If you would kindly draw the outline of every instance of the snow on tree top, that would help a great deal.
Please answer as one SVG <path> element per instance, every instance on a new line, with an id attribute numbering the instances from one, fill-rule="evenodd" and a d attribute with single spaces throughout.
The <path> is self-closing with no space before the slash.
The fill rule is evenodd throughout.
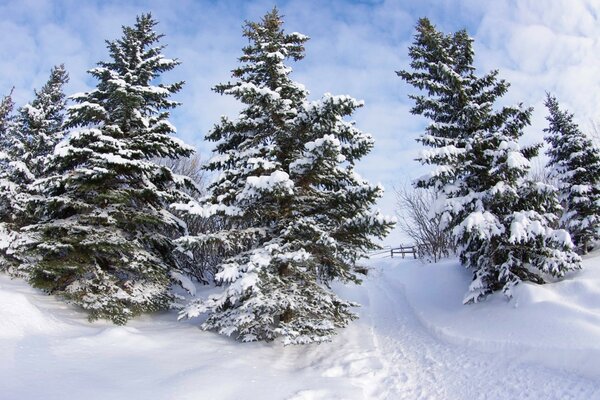
<path id="1" fill-rule="evenodd" d="M 298 32 L 293 32 L 288 35 L 296 37 L 298 40 L 303 41 L 307 41 L 311 38 L 309 36 L 302 34 Z"/>
<path id="2" fill-rule="evenodd" d="M 511 168 L 518 169 L 529 168 L 531 165 L 530 161 L 526 158 L 523 155 L 520 151 L 510 151 L 507 156 L 507 165 Z"/>
<path id="3" fill-rule="evenodd" d="M 497 219 L 496 216 L 488 211 L 473 211 L 458 225 L 454 229 L 455 234 L 459 235 L 463 232 L 468 232 L 473 233 L 481 239 L 489 239 L 504 232 L 504 228 Z"/>
<path id="4" fill-rule="evenodd" d="M 278 169 L 267 176 L 264 175 L 260 176 L 251 176 L 247 177 L 244 189 L 238 196 L 239 200 L 249 196 L 253 196 L 257 194 L 256 190 L 263 191 L 283 190 L 291 194 L 294 184 L 287 173 Z"/>

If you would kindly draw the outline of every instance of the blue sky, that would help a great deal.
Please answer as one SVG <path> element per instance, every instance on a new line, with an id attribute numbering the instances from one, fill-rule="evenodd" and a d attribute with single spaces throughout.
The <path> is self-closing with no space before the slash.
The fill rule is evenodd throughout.
<path id="1" fill-rule="evenodd" d="M 503 102 L 529 105 L 535 108 L 532 126 L 526 131 L 525 142 L 541 140 L 545 124 L 543 102 L 546 91 L 556 94 L 562 104 L 573 112 L 584 130 L 590 128 L 590 121 L 600 119 L 600 0 L 510 0 L 290 1 L 90 1 L 0 0 L 0 93 L 7 93 L 14 85 L 17 106 L 29 101 L 35 88 L 43 84 L 51 67 L 64 62 L 72 79 L 66 90 L 70 94 L 91 88 L 96 83 L 84 72 L 107 56 L 104 40 L 119 38 L 121 25 L 133 24 L 136 14 L 151 11 L 160 23 L 157 30 L 165 34 L 166 56 L 181 59 L 182 65 L 167 75 L 166 80 L 186 80 L 185 88 L 177 97 L 184 105 L 174 112 L 172 120 L 184 140 L 197 146 L 204 159 L 210 157 L 211 145 L 202 139 L 221 114 L 234 116 L 239 106 L 231 99 L 211 92 L 210 87 L 228 79 L 245 43 L 241 33 L 244 20 L 257 20 L 276 4 L 284 15 L 286 32 L 298 31 L 311 37 L 306 47 L 306 59 L 293 64 L 295 80 L 304 84 L 315 99 L 326 92 L 349 95 L 366 101 L 365 107 L 355 114 L 357 126 L 375 136 L 376 148 L 358 167 L 359 172 L 372 181 L 382 183 L 388 190 L 379 207 L 388 214 L 394 213 L 393 185 L 399 186 L 422 174 L 424 170 L 414 159 L 421 147 L 413 141 L 423 129 L 424 120 L 410 115 L 409 88 L 393 73 L 408 64 L 407 50 L 418 18 L 426 15 L 442 30 L 448 32 L 466 28 L 475 39 L 476 65 L 481 73 L 498 68 L 501 76 L 513 84 Z M 387 243 L 402 240 L 396 232 Z"/>

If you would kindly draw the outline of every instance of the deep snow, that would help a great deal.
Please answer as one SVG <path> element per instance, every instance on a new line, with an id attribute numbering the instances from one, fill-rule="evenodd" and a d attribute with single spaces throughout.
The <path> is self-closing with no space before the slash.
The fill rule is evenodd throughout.
<path id="1" fill-rule="evenodd" d="M 342 296 L 362 303 L 359 320 L 342 330 L 333 342 L 319 345 L 283 347 L 280 343 L 240 343 L 197 328 L 197 321 L 177 322 L 175 312 L 137 318 L 125 327 L 117 327 L 104 322 L 88 323 L 83 312 L 36 291 L 20 281 L 0 276 L 0 399 L 278 399 L 301 400 L 361 399 L 600 399 L 600 254 L 586 258 L 583 270 L 572 274 L 561 282 L 543 286 L 525 284 L 517 286 L 514 299 L 508 302 L 499 294 L 482 303 L 463 307 L 462 300 L 470 279 L 469 274 L 454 261 L 426 265 L 414 260 L 371 259 L 368 263 L 373 267 L 362 286 L 336 286 Z"/>

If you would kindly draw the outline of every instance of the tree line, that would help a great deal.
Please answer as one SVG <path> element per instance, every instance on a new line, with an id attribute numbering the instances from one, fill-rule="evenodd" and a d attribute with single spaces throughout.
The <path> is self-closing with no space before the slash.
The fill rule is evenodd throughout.
<path id="1" fill-rule="evenodd" d="M 169 111 L 180 105 L 170 98 L 184 86 L 184 82 L 165 83 L 160 76 L 181 63 L 163 55 L 162 35 L 155 31 L 157 22 L 149 13 L 137 17 L 134 26 L 125 26 L 119 39 L 107 42 L 109 58 L 88 71 L 97 81 L 95 89 L 66 97 L 63 89 L 69 78 L 63 65 L 53 67 L 48 81 L 28 104 L 15 111 L 10 94 L 0 103 L 0 262 L 3 270 L 88 311 L 90 320 L 102 318 L 121 324 L 142 313 L 178 307 L 181 319 L 205 316 L 202 328 L 247 341 L 282 339 L 287 345 L 329 341 L 337 329 L 355 318 L 354 303 L 341 298 L 329 287 L 332 280 L 360 283 L 359 259 L 393 228 L 395 220 L 372 210 L 384 189 L 368 182 L 355 172 L 355 164 L 373 149 L 374 140 L 346 119 L 364 104 L 348 96 L 325 95 L 313 102 L 303 85 L 291 79 L 289 61 L 301 61 L 308 36 L 285 32 L 279 10 L 273 9 L 258 22 L 246 22 L 243 33 L 248 40 L 230 81 L 216 85 L 213 91 L 235 98 L 243 107 L 237 118 L 222 117 L 205 137 L 214 144 L 213 157 L 201 166 L 192 148 L 173 136 L 177 130 L 169 121 Z M 497 71 L 478 77 L 473 66 L 472 40 L 463 30 L 449 36 L 439 32 L 427 19 L 420 19 L 411 51 L 411 69 L 397 74 L 426 94 L 414 96 L 413 112 L 433 120 L 418 141 L 427 147 L 419 161 L 435 167 L 431 174 L 416 181 L 416 187 L 432 189 L 438 206 L 430 216 L 458 250 L 461 262 L 475 273 L 467 301 L 477 301 L 498 289 L 510 295 L 510 288 L 522 280 L 542 283 L 545 275 L 561 276 L 580 265 L 579 253 L 591 249 L 598 237 L 600 199 L 598 151 L 549 95 L 550 125 L 546 132 L 552 169 L 559 188 L 527 179 L 530 162 L 541 146 L 521 147 L 518 142 L 532 110 L 521 107 L 494 108 L 494 102 L 506 92 L 509 84 L 497 78 Z M 216 285 L 214 294 L 187 302 L 178 287 L 195 292 L 194 281 Z M 216 179 L 205 188 L 202 172 L 215 173 Z"/>

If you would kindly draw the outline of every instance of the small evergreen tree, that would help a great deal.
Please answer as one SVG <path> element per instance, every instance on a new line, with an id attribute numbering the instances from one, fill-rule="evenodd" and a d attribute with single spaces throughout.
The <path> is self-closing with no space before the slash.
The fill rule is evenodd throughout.
<path id="1" fill-rule="evenodd" d="M 600 240 L 600 152 L 573 121 L 573 115 L 559 108 L 559 104 L 555 97 L 548 95 L 545 104 L 549 111 L 549 127 L 545 129 L 546 134 L 545 138 L 550 145 L 547 153 L 550 158 L 547 165 L 551 172 L 551 177 L 556 179 L 558 183 L 561 201 L 565 209 L 559 224 L 570 232 L 574 242 L 580 252 L 586 254 L 593 246 L 594 241 Z"/>
<path id="2" fill-rule="evenodd" d="M 180 90 L 183 83 L 153 85 L 163 72 L 173 69 L 179 62 L 162 56 L 163 46 L 157 44 L 162 36 L 154 32 L 156 21 L 148 14 L 137 17 L 134 27 L 123 27 L 122 39 L 107 42 L 111 59 L 88 72 L 98 80 L 96 89 L 71 97 L 77 104 L 69 108 L 65 125 L 72 129 L 67 140 L 59 143 L 50 162 L 51 176 L 33 183 L 41 192 L 35 211 L 39 222 L 24 229 L 37 238 L 31 253 L 35 257 L 30 273 L 30 281 L 35 286 L 64 297 L 90 311 L 90 319 L 107 318 L 120 325 L 139 313 L 168 308 L 173 298 L 170 292 L 170 273 L 178 268 L 179 261 L 174 254 L 173 238 L 185 232 L 185 225 L 166 209 L 174 201 L 187 201 L 192 198 L 182 191 L 183 186 L 194 187 L 189 180 L 175 175 L 167 168 L 150 161 L 156 157 L 181 157 L 190 155 L 193 150 L 171 136 L 176 130 L 168 121 L 168 110 L 178 105 L 169 97 Z"/>
<path id="3" fill-rule="evenodd" d="M 474 271 L 474 279 L 465 302 L 476 302 L 495 290 L 502 290 L 510 298 L 512 286 L 524 280 L 542 283 L 544 274 L 562 276 L 566 271 L 579 267 L 579 258 L 570 250 L 571 242 L 567 232 L 551 229 L 560 206 L 551 186 L 528 182 L 525 178 L 530 167 L 529 160 L 537 154 L 539 146 L 523 148 L 518 144 L 523 128 L 529 124 L 531 110 L 520 107 L 503 107 L 495 111 L 493 105 L 508 89 L 508 83 L 497 79 L 497 70 L 478 78 L 473 67 L 472 40 L 464 30 L 451 35 L 442 34 L 426 19 L 420 19 L 414 43 L 409 52 L 412 71 L 397 72 L 403 79 L 427 94 L 411 96 L 416 101 L 411 113 L 425 116 L 433 121 L 418 140 L 430 149 L 424 151 L 419 161 L 436 167 L 431 173 L 417 180 L 416 185 L 420 187 L 432 187 L 440 192 L 439 211 L 447 229 L 451 230 L 458 245 L 461 263 Z"/>
<path id="4" fill-rule="evenodd" d="M 327 95 L 320 101 L 308 102 L 305 87 L 290 80 L 291 68 L 284 63 L 287 59 L 300 60 L 304 55 L 304 44 L 308 38 L 298 33 L 284 34 L 280 14 L 275 8 L 258 23 L 248 22 L 243 35 L 250 39 L 240 59 L 241 65 L 232 72 L 236 82 L 218 85 L 215 89 L 218 93 L 232 95 L 246 106 L 235 121 L 224 117 L 206 138 L 216 142 L 215 155 L 205 168 L 222 173 L 210 187 L 211 192 L 198 210 L 188 206 L 189 211 L 208 216 L 214 215 L 225 220 L 225 229 L 210 234 L 181 239 L 182 244 L 192 248 L 210 241 L 221 242 L 231 253 L 220 263 L 215 279 L 223 288 L 220 293 L 190 304 L 181 316 L 192 317 L 207 313 L 207 318 L 201 327 L 234 336 L 243 341 L 268 340 L 281 336 L 286 344 L 299 344 L 329 340 L 337 327 L 345 326 L 355 316 L 350 310 L 352 303 L 339 298 L 327 286 L 332 279 L 359 282 L 353 267 L 361 252 L 376 247 L 369 237 L 383 237 L 391 227 L 391 221 L 369 210 L 381 193 L 381 188 L 369 185 L 353 171 L 354 163 L 370 151 L 373 139 L 356 129 L 352 123 L 343 119 L 362 104 L 349 97 Z"/>

